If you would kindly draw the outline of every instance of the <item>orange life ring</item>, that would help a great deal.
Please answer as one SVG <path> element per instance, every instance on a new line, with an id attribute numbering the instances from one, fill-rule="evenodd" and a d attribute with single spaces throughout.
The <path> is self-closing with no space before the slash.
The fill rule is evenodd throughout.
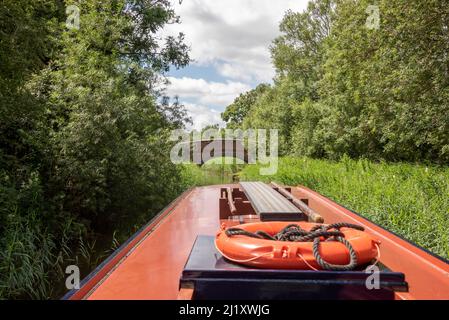
<path id="1" fill-rule="evenodd" d="M 219 252 L 227 259 L 234 262 L 248 266 L 264 269 L 296 269 L 305 270 L 309 269 L 322 270 L 313 253 L 313 242 L 288 242 L 254 238 L 242 235 L 238 235 L 230 237 L 226 233 L 225 227 L 216 235 L 215 244 Z M 340 231 L 344 234 L 344 238 L 350 243 L 356 254 L 358 265 L 363 265 L 368 263 L 380 255 L 379 246 L 380 242 L 371 237 L 367 232 L 349 228 L 341 228 Z M 350 256 L 348 248 L 342 243 L 333 241 L 329 242 L 321 241 L 319 249 L 319 253 L 322 259 L 331 264 L 338 265 L 347 265 L 350 261 Z M 257 223 L 245 224 L 237 226 L 237 228 L 251 233 L 262 231 L 272 236 L 277 234 L 292 223 L 284 222 L 272 222 L 262 223 Z M 318 225 L 313 223 L 299 222 L 295 223 L 307 232 Z"/>

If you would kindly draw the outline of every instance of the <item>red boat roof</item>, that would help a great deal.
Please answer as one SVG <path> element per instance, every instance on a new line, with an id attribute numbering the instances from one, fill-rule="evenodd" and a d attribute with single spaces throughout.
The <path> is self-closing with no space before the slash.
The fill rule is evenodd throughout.
<path id="1" fill-rule="evenodd" d="M 136 239 L 119 251 L 130 251 L 120 259 L 113 259 L 109 262 L 116 265 L 88 292 L 81 292 L 77 294 L 78 298 L 94 300 L 149 299 L 159 300 L 164 299 L 176 299 L 179 291 L 179 279 L 188 256 L 198 234 L 215 235 L 220 226 L 218 207 L 220 187 L 197 188 L 187 192 L 140 233 L 141 239 Z M 181 201 L 183 205 L 178 205 Z"/>
<path id="2" fill-rule="evenodd" d="M 80 290 L 68 294 L 67 299 L 115 300 L 122 299 L 142 300 L 147 299 L 159 300 L 183 298 L 191 298 L 189 290 L 179 292 L 179 280 L 193 245 L 198 235 L 215 236 L 220 227 L 220 200 L 222 187 L 238 188 L 238 185 L 216 186 L 197 188 L 188 191 L 169 206 L 158 216 L 125 244 L 110 258 L 106 261 L 84 281 Z M 300 187 L 292 189 L 292 194 L 298 198 L 308 200 L 310 207 L 324 217 L 325 223 L 346 222 L 360 224 L 371 234 L 381 241 L 382 263 L 392 270 L 404 273 L 409 286 L 409 293 L 396 293 L 397 299 L 449 299 L 449 264 L 441 259 L 410 243 L 328 199 L 306 188 Z"/>

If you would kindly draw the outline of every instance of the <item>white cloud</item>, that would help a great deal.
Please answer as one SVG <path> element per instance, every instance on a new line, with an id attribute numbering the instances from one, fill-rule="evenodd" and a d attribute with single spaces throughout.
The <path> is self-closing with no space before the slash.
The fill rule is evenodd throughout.
<path id="1" fill-rule="evenodd" d="M 243 70 L 241 68 L 237 68 L 235 65 L 227 63 L 223 63 L 225 64 L 220 65 L 218 69 L 218 73 L 223 76 L 227 78 L 239 80 L 249 82 L 247 81 L 251 81 L 251 75 L 247 73 Z"/>
<path id="2" fill-rule="evenodd" d="M 226 80 L 222 82 L 209 81 L 207 73 L 199 79 L 187 76 L 181 78 L 169 77 L 171 84 L 167 86 L 166 94 L 170 96 L 179 96 L 180 100 L 186 107 L 194 122 L 193 129 L 200 129 L 211 124 L 223 124 L 218 110 L 222 110 L 234 100 L 240 94 L 249 90 L 260 82 L 271 82 L 275 73 L 271 60 L 269 48 L 272 42 L 279 34 L 279 24 L 287 10 L 300 11 L 306 8 L 308 0 L 183 0 L 180 5 L 178 0 L 173 0 L 176 12 L 181 18 L 181 24 L 167 26 L 162 32 L 161 36 L 176 35 L 180 32 L 184 33 L 186 37 L 186 42 L 191 48 L 192 64 L 214 69 Z"/>
<path id="3" fill-rule="evenodd" d="M 186 129 L 191 130 L 195 129 L 199 131 L 209 125 L 213 125 L 218 124 L 222 127 L 226 126 L 225 125 L 221 118 L 221 113 L 218 111 L 201 105 L 186 103 L 184 104 L 189 116 L 193 119 L 193 125 Z"/>
<path id="4" fill-rule="evenodd" d="M 272 42 L 279 34 L 279 24 L 288 8 L 294 11 L 301 11 L 306 8 L 308 0 L 184 0 L 181 5 L 175 0 L 175 9 L 183 23 L 179 25 L 172 25 L 165 29 L 164 33 L 169 34 L 185 33 L 187 42 L 192 48 L 191 55 L 197 65 L 215 65 L 219 73 L 227 77 L 244 81 L 270 82 L 274 74 L 270 56 L 269 47 Z"/>
<path id="5" fill-rule="evenodd" d="M 216 82 L 209 82 L 203 79 L 195 79 L 186 77 L 180 78 L 169 77 L 168 79 L 170 83 L 167 88 L 166 93 L 170 96 L 178 95 L 181 101 L 187 99 L 194 100 L 199 104 L 217 106 L 226 106 L 232 103 L 237 96 L 241 93 L 250 90 L 250 86 L 241 82 L 236 82 L 228 81 L 224 83 Z"/>

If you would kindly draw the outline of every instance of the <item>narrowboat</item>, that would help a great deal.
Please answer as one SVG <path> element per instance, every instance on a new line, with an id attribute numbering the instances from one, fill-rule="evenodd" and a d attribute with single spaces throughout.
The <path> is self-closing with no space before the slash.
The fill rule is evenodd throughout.
<path id="1" fill-rule="evenodd" d="M 449 299 L 449 262 L 387 230 L 316 192 L 302 186 L 286 187 L 273 183 L 243 182 L 236 184 L 192 188 L 185 192 L 138 232 L 81 282 L 80 288 L 67 293 L 63 298 L 69 300 L 245 300 L 410 300 Z"/>

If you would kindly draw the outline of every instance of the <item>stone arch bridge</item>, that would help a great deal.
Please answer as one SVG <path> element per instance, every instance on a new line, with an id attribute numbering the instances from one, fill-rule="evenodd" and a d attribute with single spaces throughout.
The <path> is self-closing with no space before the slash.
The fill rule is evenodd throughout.
<path id="1" fill-rule="evenodd" d="M 200 140 L 188 142 L 189 146 L 190 154 L 190 160 L 194 161 L 192 162 L 201 166 L 210 160 L 220 158 L 226 157 L 238 159 L 246 163 L 250 161 L 247 149 L 245 146 L 244 140 L 234 139 L 235 140 L 227 139 L 223 139 L 219 140 Z"/>

